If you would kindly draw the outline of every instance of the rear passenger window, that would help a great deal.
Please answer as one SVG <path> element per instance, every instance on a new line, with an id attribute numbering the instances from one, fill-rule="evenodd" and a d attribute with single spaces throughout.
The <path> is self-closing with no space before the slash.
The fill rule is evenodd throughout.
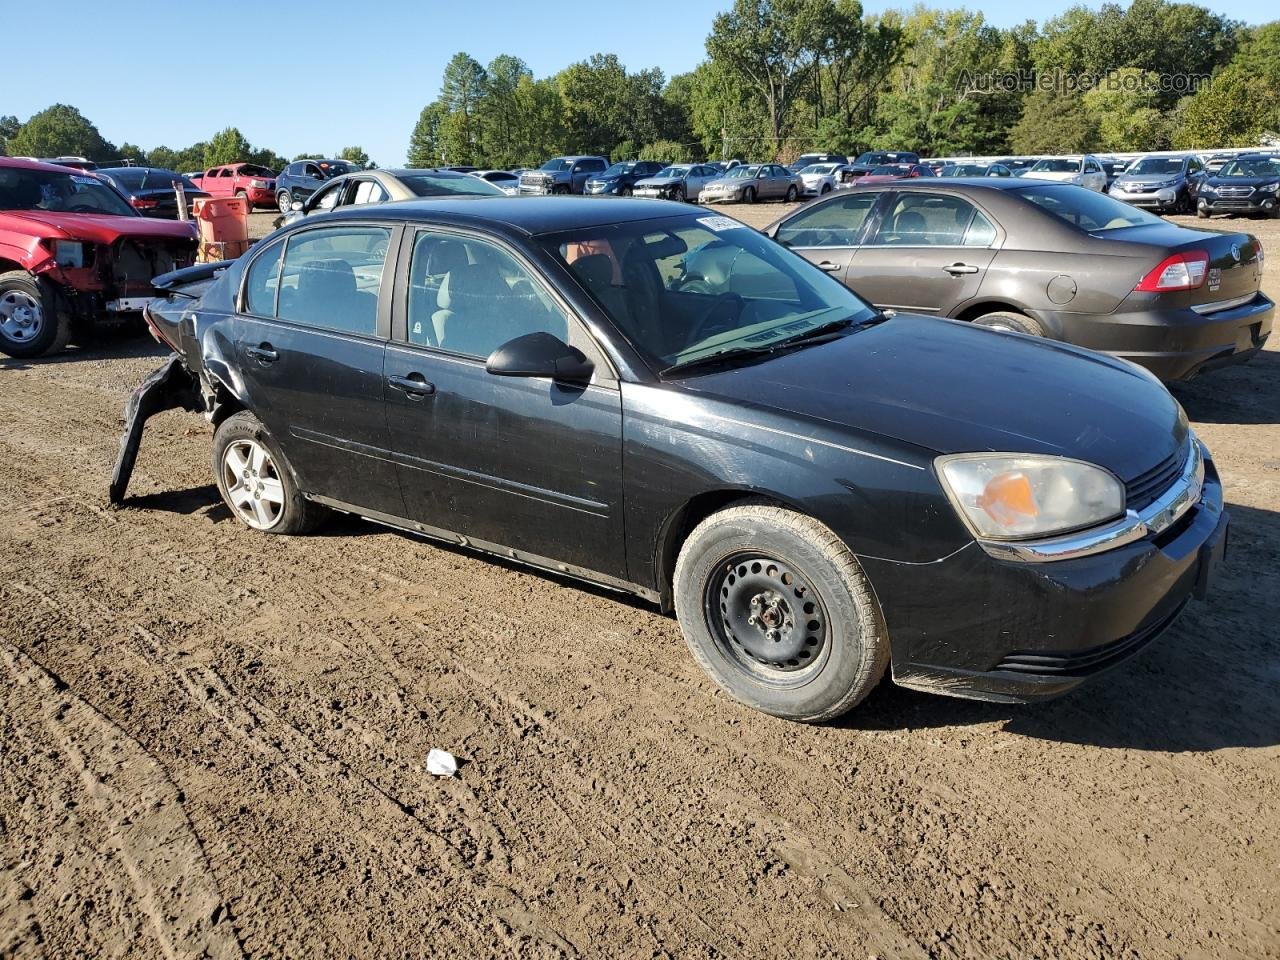
<path id="1" fill-rule="evenodd" d="M 869 192 L 854 192 L 818 206 L 807 212 L 798 214 L 778 230 L 776 240 L 792 247 L 843 247 L 855 245 L 860 231 L 870 211 L 880 195 Z"/>
<path id="2" fill-rule="evenodd" d="M 371 227 L 336 227 L 298 232 L 289 237 L 280 274 L 277 316 L 281 319 L 324 329 L 372 337 L 376 335 L 378 295 L 390 236 L 390 229 Z"/>
<path id="3" fill-rule="evenodd" d="M 487 241 L 422 231 L 415 242 L 411 261 L 408 318 L 408 342 L 482 359 L 513 338 L 535 332 L 548 332 L 568 342 L 568 319 L 543 288 L 510 253 Z"/>
<path id="4" fill-rule="evenodd" d="M 277 242 L 257 256 L 250 265 L 246 275 L 244 312 L 260 316 L 274 316 L 275 312 L 279 268 L 283 242 Z"/>
<path id="5" fill-rule="evenodd" d="M 913 191 L 900 196 L 879 228 L 875 241 L 878 245 L 930 246 L 948 246 L 971 245 L 966 235 L 977 210 L 971 204 L 960 197 L 939 195 Z M 975 240 L 972 245 L 982 245 Z M 979 231 L 974 238 L 982 236 Z"/>

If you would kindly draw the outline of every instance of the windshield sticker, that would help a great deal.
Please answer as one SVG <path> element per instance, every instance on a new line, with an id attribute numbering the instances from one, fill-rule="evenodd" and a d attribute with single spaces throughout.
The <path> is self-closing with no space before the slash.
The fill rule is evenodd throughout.
<path id="1" fill-rule="evenodd" d="M 744 226 L 741 222 L 727 216 L 710 216 L 708 217 L 698 218 L 697 222 L 702 225 L 711 230 L 717 232 L 736 228 L 740 228 Z"/>
<path id="2" fill-rule="evenodd" d="M 98 183 L 97 178 L 73 175 L 71 178 L 74 183 L 85 185 L 92 185 Z"/>

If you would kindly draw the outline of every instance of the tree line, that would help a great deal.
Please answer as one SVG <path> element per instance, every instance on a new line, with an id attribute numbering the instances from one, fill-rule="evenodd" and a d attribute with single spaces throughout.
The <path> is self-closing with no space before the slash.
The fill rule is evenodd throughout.
<path id="1" fill-rule="evenodd" d="M 445 67 L 439 96 L 424 108 L 409 138 L 410 165 L 463 164 L 501 168 L 533 164 L 558 153 L 587 153 L 670 161 L 737 157 L 787 160 L 809 150 L 912 149 L 931 156 L 1094 151 L 1136 151 L 1253 145 L 1280 134 L 1280 20 L 1252 28 L 1194 4 L 1154 0 L 1071 8 L 1040 26 L 1032 20 L 1008 29 L 993 27 L 978 12 L 924 7 L 866 16 L 858 0 L 738 0 L 715 19 L 705 45 L 708 57 L 691 71 L 667 79 L 657 68 L 629 72 L 614 54 L 598 54 L 540 79 L 517 56 L 501 55 L 485 67 L 465 52 L 456 54 Z"/>
<path id="2" fill-rule="evenodd" d="M 707 57 L 691 71 L 667 78 L 659 68 L 630 71 L 615 54 L 600 53 L 539 79 L 518 56 L 500 55 L 484 66 L 465 52 L 454 55 L 444 70 L 439 95 L 421 111 L 407 146 L 410 166 L 469 165 L 504 168 L 532 165 L 560 153 L 584 153 L 672 162 L 705 158 L 790 159 L 809 150 L 913 149 L 930 156 L 1139 151 L 1257 145 L 1280 134 L 1280 21 L 1249 27 L 1195 4 L 1153 0 L 1074 7 L 1040 25 L 1031 20 L 1010 28 L 993 27 L 976 11 L 924 7 L 866 15 L 858 0 L 737 0 L 715 19 L 705 44 Z M 250 144 L 235 126 L 182 149 L 111 144 L 74 107 L 57 104 L 24 121 L 0 115 L 0 153 L 39 156 L 72 154 L 188 170 L 245 160 L 278 170 L 289 161 L 271 149 Z M 342 158 L 370 166 L 368 155 L 358 145 L 337 152 Z"/>
<path id="3" fill-rule="evenodd" d="M 56 104 L 34 115 L 24 123 L 15 116 L 0 116 L 0 155 L 42 157 L 81 156 L 102 164 L 129 162 L 139 166 L 149 166 L 184 172 L 191 172 L 230 163 L 251 162 L 278 172 L 291 161 L 271 149 L 253 146 L 235 126 L 214 133 L 210 138 L 180 149 L 160 145 L 148 150 L 127 142 L 117 145 L 104 138 L 95 125 L 71 105 Z M 349 146 L 332 155 L 318 152 L 302 153 L 293 159 L 334 156 L 362 167 L 376 166 L 360 146 Z"/>

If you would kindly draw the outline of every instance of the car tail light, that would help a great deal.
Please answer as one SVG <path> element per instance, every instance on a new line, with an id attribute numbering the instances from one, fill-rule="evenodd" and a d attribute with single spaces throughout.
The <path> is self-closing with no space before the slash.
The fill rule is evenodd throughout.
<path id="1" fill-rule="evenodd" d="M 1172 255 L 1163 261 L 1141 279 L 1135 288 L 1136 292 L 1164 292 L 1194 289 L 1202 285 L 1206 276 L 1209 258 L 1208 253 L 1202 250 L 1197 250 Z"/>
<path id="2" fill-rule="evenodd" d="M 149 198 L 142 198 L 130 197 L 130 204 L 136 209 L 152 209 L 158 206 L 159 201 Z"/>

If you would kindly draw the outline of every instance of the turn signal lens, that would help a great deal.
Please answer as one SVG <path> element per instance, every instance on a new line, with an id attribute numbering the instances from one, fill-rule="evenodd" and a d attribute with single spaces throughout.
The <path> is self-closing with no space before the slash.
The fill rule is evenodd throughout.
<path id="1" fill-rule="evenodd" d="M 1134 290 L 1140 292 L 1165 292 L 1198 288 L 1204 281 L 1208 268 L 1209 256 L 1206 251 L 1198 250 L 1172 255 L 1163 261 L 1141 279 Z"/>
<path id="2" fill-rule="evenodd" d="M 1124 487 L 1114 475 L 1095 465 L 1065 458 L 1009 453 L 947 455 L 936 460 L 937 473 L 955 508 L 978 539 L 1003 540 L 1045 537 L 1094 526 L 1123 515 L 1125 504 Z"/>

